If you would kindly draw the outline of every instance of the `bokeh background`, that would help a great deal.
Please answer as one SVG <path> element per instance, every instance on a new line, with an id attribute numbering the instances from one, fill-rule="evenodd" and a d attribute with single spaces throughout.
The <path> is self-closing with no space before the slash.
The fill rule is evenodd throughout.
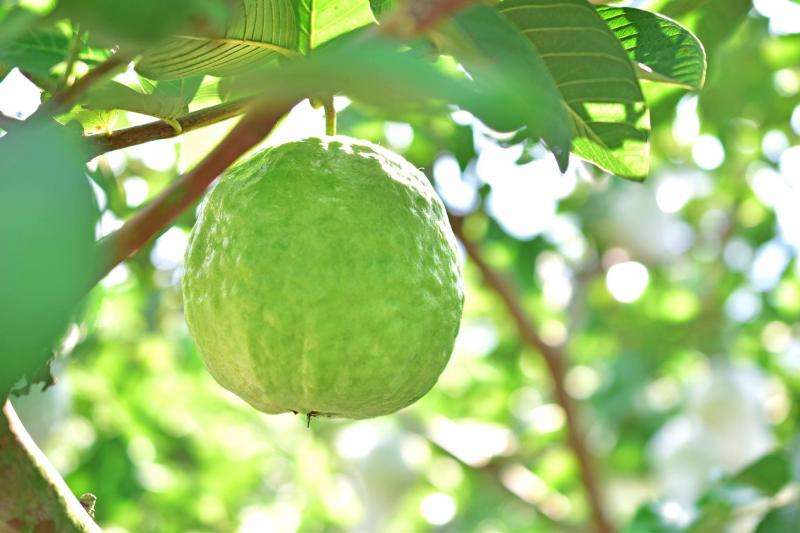
<path id="1" fill-rule="evenodd" d="M 655 531 L 711 519 L 704 531 L 750 530 L 769 510 L 797 500 L 797 487 L 780 468 L 793 453 L 800 417 L 800 275 L 800 4 L 790 0 L 757 0 L 745 23 L 728 40 L 698 31 L 709 49 L 709 85 L 699 96 L 645 83 L 653 117 L 653 171 L 645 184 L 624 182 L 574 160 L 563 176 L 542 147 L 505 146 L 467 113 L 444 110 L 440 115 L 408 116 L 404 122 L 383 122 L 379 112 L 337 97 L 340 132 L 378 142 L 400 153 L 427 172 L 452 213 L 464 217 L 464 231 L 496 270 L 509 278 L 542 339 L 568 356 L 567 392 L 579 405 L 588 447 L 597 460 L 602 489 L 612 518 L 634 531 Z M 540 354 L 521 340 L 505 306 L 468 260 L 466 310 L 452 359 L 433 392 L 396 415 L 366 421 L 315 420 L 308 429 L 302 416 L 263 416 L 217 385 L 203 367 L 183 320 L 180 290 L 184 250 L 195 213 L 190 209 L 177 224 L 105 278 L 91 294 L 64 339 L 55 366 L 56 386 L 12 400 L 22 419 L 74 492 L 97 495 L 97 521 L 108 531 L 556 531 L 581 528 L 589 517 L 577 464 L 566 440 L 565 417 Z M 103 155 L 90 164 L 102 216 L 97 233 L 103 236 L 211 149 L 234 123 L 230 121 L 171 139 Z M 0 81 L 0 112 L 24 118 L 39 105 L 39 90 L 15 70 Z M 306 102 L 298 106 L 264 144 L 275 144 L 323 132 L 323 113 Z M 129 112 L 116 126 L 152 120 Z"/>

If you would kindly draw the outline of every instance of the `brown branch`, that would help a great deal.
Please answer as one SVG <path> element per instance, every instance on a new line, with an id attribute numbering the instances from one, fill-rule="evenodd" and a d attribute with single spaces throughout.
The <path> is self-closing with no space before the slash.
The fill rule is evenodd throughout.
<path id="1" fill-rule="evenodd" d="M 85 138 L 90 144 L 91 155 L 95 156 L 104 153 L 137 145 L 152 141 L 176 137 L 184 133 L 217 123 L 244 113 L 250 103 L 250 99 L 241 99 L 198 110 L 175 120 L 181 129 L 176 128 L 174 124 L 161 120 L 112 132 L 105 135 L 90 135 Z"/>
<path id="2" fill-rule="evenodd" d="M 456 12 L 476 2 L 476 0 L 418 0 L 407 2 L 400 8 L 391 13 L 381 24 L 380 31 L 387 34 L 402 37 L 407 37 L 430 31 L 445 19 L 451 16 Z"/>
<path id="3" fill-rule="evenodd" d="M 93 282 L 99 280 L 115 266 L 126 259 L 171 222 L 185 209 L 199 198 L 210 184 L 226 169 L 248 150 L 260 142 L 283 115 L 291 109 L 294 102 L 265 108 L 256 108 L 249 112 L 220 143 L 217 147 L 192 170 L 173 183 L 149 204 L 130 219 L 118 230 L 100 241 L 99 245 L 100 268 Z"/>
<path id="4" fill-rule="evenodd" d="M 93 521 L 58 473 L 31 438 L 21 423 L 10 403 L 6 401 L 0 416 L 0 531 L 29 531 L 100 532 L 99 528 Z"/>
<path id="5" fill-rule="evenodd" d="M 545 343 L 536 331 L 513 288 L 503 275 L 492 267 L 485 259 L 479 244 L 467 238 L 463 231 L 463 219 L 451 215 L 451 223 L 454 232 L 462 243 L 468 256 L 479 270 L 486 285 L 494 291 L 502 301 L 514 323 L 522 340 L 541 355 L 545 363 L 553 383 L 556 400 L 565 412 L 568 443 L 578 461 L 581 478 L 590 508 L 595 529 L 599 533 L 610 533 L 615 530 L 605 512 L 603 497 L 594 461 L 585 444 L 585 439 L 578 417 L 577 406 L 565 389 L 565 376 L 568 363 L 566 354 L 556 348 Z"/>

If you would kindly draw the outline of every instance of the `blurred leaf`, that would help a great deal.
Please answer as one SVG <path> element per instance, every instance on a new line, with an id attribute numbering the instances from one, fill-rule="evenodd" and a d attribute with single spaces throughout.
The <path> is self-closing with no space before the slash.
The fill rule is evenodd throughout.
<path id="1" fill-rule="evenodd" d="M 98 37 L 106 45 L 113 45 L 117 44 L 138 49 L 149 46 L 171 34 L 199 28 L 210 30 L 221 27 L 228 16 L 227 0 L 59 0 L 55 15 L 59 17 L 67 17 L 80 24 L 81 28 L 90 31 L 93 37 Z"/>
<path id="2" fill-rule="evenodd" d="M 752 7 L 752 0 L 708 0 L 693 14 L 696 18 L 695 32 L 700 39 L 709 55 L 713 54 L 716 49 L 738 29 L 745 20 Z"/>
<path id="3" fill-rule="evenodd" d="M 699 40 L 690 32 L 674 21 L 650 12 L 633 8 L 601 7 L 597 10 L 620 41 L 632 60 L 644 66 L 648 69 L 640 72 L 640 76 L 651 80 L 678 84 L 693 90 L 702 88 L 705 78 L 705 52 Z"/>
<path id="4" fill-rule="evenodd" d="M 647 176 L 649 165 L 649 116 L 634 68 L 621 44 L 592 6 L 585 0 L 504 0 L 498 7 L 532 42 L 545 62 L 561 93 L 573 124 L 573 151 L 579 156 L 618 176 L 630 179 L 640 180 Z"/>
<path id="5" fill-rule="evenodd" d="M 70 313 L 85 289 L 93 268 L 94 227 L 96 216 L 94 198 L 84 171 L 85 155 L 81 137 L 55 124 L 26 124 L 0 140 L 0 247 L 3 251 L 0 257 L 0 313 L 0 398 L 24 375 L 35 376 L 50 357 L 52 347 L 66 326 Z"/>
<path id="6" fill-rule="evenodd" d="M 490 6 L 478 5 L 461 11 L 442 29 L 438 39 L 444 51 L 453 55 L 469 72 L 476 84 L 497 95 L 507 105 L 520 111 L 516 122 L 504 125 L 507 131 L 526 127 L 528 136 L 536 140 L 544 138 L 564 171 L 568 162 L 571 136 L 569 119 L 556 85 L 545 63 L 539 56 L 536 49 L 510 22 Z"/>
<path id="7" fill-rule="evenodd" d="M 659 11 L 671 17 L 680 17 L 693 10 L 703 6 L 705 4 L 710 0 L 670 0 L 658 9 Z"/>
<path id="8" fill-rule="evenodd" d="M 766 495 L 774 495 L 788 483 L 792 480 L 792 463 L 790 457 L 783 451 L 781 450 L 770 454 L 767 454 L 748 466 L 733 477 L 732 481 L 738 484 L 751 486 Z"/>
<path id="9" fill-rule="evenodd" d="M 136 69 L 144 76 L 154 79 L 175 79 L 192 75 L 207 74 L 218 76 L 227 76 L 243 72 L 282 56 L 293 56 L 298 43 L 298 22 L 291 0 L 237 0 L 238 4 L 224 33 L 218 37 L 210 37 L 202 35 L 182 35 L 171 38 L 161 45 L 148 51 L 139 62 Z"/>
<path id="10" fill-rule="evenodd" d="M 370 5 L 373 12 L 376 16 L 380 16 L 384 13 L 391 10 L 394 6 L 394 0 L 370 0 Z"/>
<path id="11" fill-rule="evenodd" d="M 723 531 L 735 517 L 736 509 L 753 503 L 759 499 L 760 495 L 753 490 L 726 483 L 720 483 L 711 487 L 697 502 L 698 514 L 687 530 L 693 533 L 703 533 L 707 531 Z"/>
<path id="12" fill-rule="evenodd" d="M 774 509 L 768 512 L 758 525 L 756 529 L 756 533 L 785 533 L 789 532 L 800 531 L 800 505 L 795 502 L 788 505 Z"/>
<path id="13" fill-rule="evenodd" d="M 17 5 L 2 4 L 0 7 L 0 46 L 5 46 L 7 42 L 15 39 L 27 31 L 39 18 L 38 14 Z"/>
<path id="14" fill-rule="evenodd" d="M 3 45 L 0 49 L 0 63 L 9 68 L 18 67 L 22 70 L 43 77 L 51 76 L 51 69 L 56 65 L 66 60 L 69 54 L 72 37 L 57 28 L 31 30 L 24 33 L 16 39 Z M 75 58 L 91 66 L 102 62 L 111 55 L 106 49 L 91 47 L 84 43 Z"/>
<path id="15" fill-rule="evenodd" d="M 174 119 L 188 112 L 188 105 L 197 91 L 202 81 L 202 77 L 197 76 L 179 80 L 154 82 L 142 79 L 144 92 L 140 92 L 118 82 L 111 81 L 92 89 L 86 94 L 81 103 L 89 109 L 102 110 L 122 109 L 165 119 Z"/>
<path id="16" fill-rule="evenodd" d="M 369 32 L 355 32 L 339 37 L 322 46 L 305 60 L 289 62 L 279 68 L 266 68 L 238 78 L 238 83 L 251 88 L 258 88 L 259 95 L 267 100 L 295 99 L 302 95 L 343 93 L 362 102 L 381 108 L 381 112 L 388 117 L 401 117 L 406 112 L 440 108 L 445 103 L 458 106 L 471 112 L 492 127 L 498 129 L 518 121 L 521 111 L 503 100 L 504 93 L 495 91 L 493 87 L 481 87 L 463 76 L 447 71 L 399 43 Z"/>
<path id="17" fill-rule="evenodd" d="M 299 41 L 298 49 L 305 54 L 327 41 L 349 31 L 375 22 L 368 0 L 297 0 L 296 4 L 298 25 Z"/>
<path id="18" fill-rule="evenodd" d="M 677 533 L 681 531 L 681 528 L 667 521 L 662 514 L 658 510 L 655 504 L 650 503 L 642 506 L 638 509 L 630 522 L 622 531 L 625 533 Z"/>

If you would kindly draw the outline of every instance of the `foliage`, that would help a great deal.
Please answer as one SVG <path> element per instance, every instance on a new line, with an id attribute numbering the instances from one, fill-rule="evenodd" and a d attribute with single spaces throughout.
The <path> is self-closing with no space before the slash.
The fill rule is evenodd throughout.
<path id="1" fill-rule="evenodd" d="M 424 171 L 492 266 L 508 275 L 543 340 L 570 355 L 566 389 L 580 407 L 611 515 L 627 531 L 797 530 L 797 424 L 800 291 L 795 258 L 800 245 L 795 182 L 800 169 L 800 42 L 796 33 L 777 33 L 778 14 L 748 0 L 661 0 L 628 6 L 595 6 L 584 0 L 510 0 L 466 8 L 425 34 L 409 37 L 403 24 L 385 34 L 402 2 L 300 0 L 21 2 L 0 0 L 0 104 L 23 75 L 51 97 L 112 57 L 135 61 L 135 69 L 99 81 L 58 117 L 65 135 L 139 124 L 142 114 L 177 123 L 191 111 L 247 97 L 269 101 L 338 96 L 340 132 L 391 147 Z M 113 531 L 350 530 L 556 531 L 585 525 L 590 516 L 561 406 L 554 399 L 546 366 L 517 331 L 505 307 L 474 267 L 467 267 L 465 315 L 452 362 L 430 394 L 396 416 L 357 422 L 300 420 L 289 415 L 265 417 L 228 395 L 205 371 L 184 324 L 178 287 L 186 235 L 196 216 L 191 207 L 165 232 L 104 279 L 81 304 L 57 350 L 55 387 L 13 400 L 25 421 L 75 493 L 97 494 L 97 522 Z M 74 213 L 18 201 L 25 187 L 47 189 L 59 207 L 82 195 L 82 173 L 66 171 L 76 153 L 48 133 L 28 137 L 15 121 L 3 121 L 2 157 L 0 203 L 8 220 L 38 219 L 68 236 L 41 235 L 33 248 L 2 220 L 1 287 L 39 317 L 46 302 L 25 300 L 25 294 L 49 294 L 75 282 L 88 252 L 71 262 L 70 224 L 94 218 L 96 208 L 77 198 Z M 99 234 L 106 235 L 207 154 L 232 126 L 227 122 L 179 137 L 102 155 L 88 166 L 101 212 Z M 265 140 L 265 145 L 322 132 L 322 112 L 303 102 Z M 35 331 L 27 340 L 45 346 L 57 336 L 44 323 L 3 306 L 3 334 Z M 46 354 L 14 359 L 18 350 L 0 343 L 4 379 L 13 361 L 25 361 L 12 375 L 32 374 Z M 25 264 L 53 268 L 48 249 L 57 252 L 59 270 L 29 278 Z"/>

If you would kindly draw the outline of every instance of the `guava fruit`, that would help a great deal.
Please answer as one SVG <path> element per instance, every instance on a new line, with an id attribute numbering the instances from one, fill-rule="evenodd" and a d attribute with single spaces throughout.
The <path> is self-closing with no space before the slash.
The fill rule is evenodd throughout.
<path id="1" fill-rule="evenodd" d="M 454 237 L 442 203 L 422 173 L 398 155 L 372 143 L 337 135 L 288 143 L 261 152 L 229 170 L 206 197 L 190 239 L 182 285 L 186 319 L 201 356 L 214 379 L 258 409 L 268 413 L 290 412 L 361 419 L 391 413 L 416 401 L 432 388 L 448 361 L 459 326 L 463 303 L 462 276 Z"/>

